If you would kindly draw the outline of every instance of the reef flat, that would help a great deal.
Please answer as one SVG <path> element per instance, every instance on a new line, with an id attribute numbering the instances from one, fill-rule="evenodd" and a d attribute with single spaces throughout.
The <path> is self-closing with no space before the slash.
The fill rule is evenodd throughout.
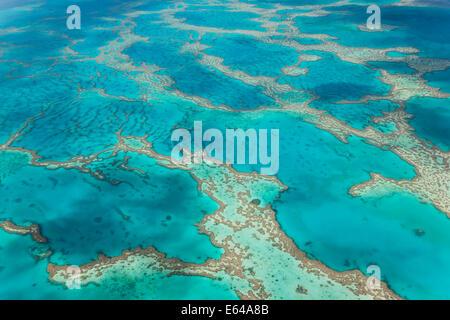
<path id="1" fill-rule="evenodd" d="M 144 138 L 140 138 L 143 147 L 136 149 L 129 146 L 126 141 L 128 137 L 122 137 L 119 132 L 115 152 L 122 151 L 143 154 L 159 160 L 158 164 L 175 169 L 186 170 L 197 181 L 199 190 L 205 193 L 220 205 L 219 209 L 213 213 L 206 215 L 198 225 L 199 232 L 207 234 L 213 244 L 224 249 L 224 254 L 217 260 L 210 259 L 201 264 L 189 264 L 176 259 L 168 259 L 161 253 L 150 247 L 143 249 L 139 248 L 129 251 L 124 251 L 121 256 L 110 258 L 100 255 L 97 261 L 81 266 L 81 275 L 82 283 L 101 282 L 103 277 L 109 277 L 111 273 L 118 272 L 122 273 L 149 272 L 148 268 L 169 274 L 200 275 L 213 278 L 220 278 L 229 284 L 230 289 L 235 290 L 241 299 L 289 299 L 318 298 L 327 299 L 348 298 L 382 298 L 387 299 L 398 298 L 385 287 L 374 293 L 366 288 L 366 277 L 358 271 L 337 273 L 317 261 L 307 258 L 280 229 L 270 204 L 277 195 L 287 187 L 281 184 L 277 179 L 255 174 L 240 173 L 226 165 L 183 166 L 173 163 L 172 158 L 155 153 L 151 145 Z M 50 280 L 65 283 L 67 276 L 65 271 L 68 266 L 57 266 L 49 264 Z M 280 280 L 286 281 L 284 287 L 279 285 Z M 282 274 L 278 273 L 280 269 L 287 270 Z M 276 261 L 276 265 L 269 261 Z M 302 291 L 296 290 L 300 286 Z"/>

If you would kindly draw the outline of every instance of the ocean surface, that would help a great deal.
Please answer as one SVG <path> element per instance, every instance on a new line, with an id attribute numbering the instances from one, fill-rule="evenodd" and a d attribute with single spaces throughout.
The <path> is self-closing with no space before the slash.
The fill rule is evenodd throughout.
<path id="1" fill-rule="evenodd" d="M 221 247 L 198 228 L 203 218 L 225 206 L 200 188 L 190 171 L 173 169 L 144 154 L 113 150 L 119 136 L 145 137 L 156 153 L 169 156 L 174 145 L 170 136 L 175 127 L 193 130 L 194 121 L 202 121 L 204 131 L 212 127 L 223 132 L 229 128 L 279 130 L 279 170 L 275 177 L 286 187 L 270 204 L 281 229 L 310 260 L 319 261 L 335 272 L 358 270 L 367 275 L 370 264 L 380 266 L 381 278 L 394 293 L 404 299 L 450 299 L 450 214 L 418 193 L 400 190 L 367 196 L 350 195 L 351 188 L 370 179 L 373 172 L 395 181 L 416 179 L 418 171 L 414 164 L 393 151 L 388 142 L 381 147 L 364 136 L 365 128 L 391 134 L 400 127 L 399 122 L 376 123 L 375 118 L 402 110 L 411 116 L 405 119 L 410 128 L 405 131 L 446 156 L 442 170 L 449 173 L 450 122 L 450 68 L 419 72 L 407 57 L 412 56 L 426 66 L 450 64 L 450 8 L 433 4 L 429 6 L 393 5 L 400 1 L 379 1 L 383 30 L 365 31 L 367 1 L 304 1 L 300 0 L 228 1 L 76 1 L 81 10 L 81 30 L 69 30 L 66 25 L 68 1 L 7 0 L 0 3 L 0 219 L 22 227 L 37 224 L 48 243 L 38 243 L 29 236 L 0 231 L 0 299 L 238 299 L 239 282 L 222 279 L 222 274 L 211 276 L 136 271 L 121 273 L 72 291 L 49 277 L 48 265 L 83 265 L 97 260 L 99 254 L 117 258 L 124 250 L 151 247 L 171 258 L 197 265 L 221 258 L 229 248 Z M 333 117 L 351 133 L 344 140 L 337 135 L 335 123 L 317 120 L 315 112 Z M 249 173 L 262 169 L 260 164 L 233 165 L 238 172 Z M 389 49 L 384 59 L 364 53 L 364 49 Z M 410 88 L 404 79 L 412 78 L 429 87 Z M 410 92 L 411 98 L 392 94 L 394 88 Z M 309 109 L 293 110 L 289 105 L 307 103 Z M 415 53 L 401 52 L 400 47 L 415 48 Z M 450 186 L 439 197 L 450 199 Z M 285 71 L 291 65 L 298 73 Z M 412 146 L 411 153 L 424 152 Z"/>

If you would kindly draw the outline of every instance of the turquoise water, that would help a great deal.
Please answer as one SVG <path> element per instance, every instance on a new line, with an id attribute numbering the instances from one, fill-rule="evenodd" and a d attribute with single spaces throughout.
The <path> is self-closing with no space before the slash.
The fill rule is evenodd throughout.
<path id="1" fill-rule="evenodd" d="M 387 95 L 391 87 L 380 80 L 379 67 L 393 74 L 412 74 L 416 72 L 404 63 L 370 61 L 367 66 L 344 61 L 331 52 L 307 50 L 303 53 L 321 56 L 320 60 L 302 63 L 297 67 L 309 69 L 305 75 L 293 76 L 282 75 L 282 69 L 297 62 L 300 52 L 268 41 L 288 37 L 305 45 L 318 45 L 320 40 L 289 35 L 285 28 L 282 36 L 261 35 L 267 30 L 258 18 L 284 22 L 292 14 L 312 11 L 299 8 L 279 10 L 280 18 L 234 8 L 226 0 L 211 8 L 203 1 L 184 1 L 187 10 L 175 12 L 172 16 L 191 26 L 194 30 L 183 30 L 169 24 L 159 10 L 176 9 L 176 3 L 164 1 L 103 3 L 89 0 L 79 1 L 83 16 L 81 30 L 67 31 L 64 11 L 71 2 L 53 0 L 33 9 L 11 9 L 11 6 L 39 4 L 35 1 L 16 1 L 0 4 L 0 146 L 28 120 L 28 124 L 8 148 L 23 148 L 41 156 L 36 161 L 66 161 L 77 155 L 88 156 L 112 147 L 117 143 L 117 132 L 122 129 L 122 135 L 147 136 L 155 151 L 169 156 L 174 144 L 170 139 L 173 128 L 180 127 L 192 130 L 194 121 L 203 121 L 203 129 L 216 128 L 224 132 L 227 128 L 280 129 L 280 169 L 276 177 L 288 187 L 272 205 L 282 229 L 310 258 L 317 259 L 336 271 L 359 269 L 364 273 L 371 264 L 380 265 L 382 278 L 394 292 L 407 299 L 449 299 L 450 224 L 444 213 L 408 194 L 397 193 L 375 198 L 352 197 L 348 192 L 352 186 L 370 179 L 371 171 L 392 179 L 413 179 L 416 174 L 413 167 L 393 153 L 365 143 L 361 138 L 352 135 L 345 144 L 325 130 L 305 121 L 309 117 L 283 110 L 261 87 L 249 84 L 198 62 L 204 54 L 222 58 L 225 66 L 252 76 L 267 76 L 317 98 L 308 106 L 321 110 L 357 129 L 375 125 L 371 119 L 400 107 L 387 99 L 365 103 L 337 103 L 343 100 L 355 101 L 367 95 Z M 106 180 L 99 180 L 76 169 L 51 169 L 30 165 L 28 155 L 1 151 L 0 156 L 0 221 L 7 220 L 20 225 L 38 224 L 49 245 L 38 244 L 29 237 L 0 232 L 0 299 L 238 299 L 233 286 L 223 280 L 196 276 L 166 276 L 161 273 L 116 274 L 99 285 L 90 285 L 74 291 L 48 281 L 47 264 L 84 264 L 94 261 L 100 253 L 113 257 L 128 249 L 151 246 L 171 257 L 198 264 L 221 257 L 224 250 L 213 245 L 207 235 L 199 233 L 197 223 L 220 206 L 199 189 L 189 172 L 162 167 L 151 158 L 131 152 L 103 153 L 84 168 L 104 173 Z M 358 29 L 366 20 L 365 6 L 353 5 L 326 7 L 332 14 L 316 17 L 299 16 L 293 22 L 303 33 L 332 35 L 342 46 L 380 48 L 407 46 L 417 48 L 422 57 L 450 58 L 448 35 L 449 9 L 382 6 L 382 23 L 398 28 L 377 32 L 365 32 Z M 418 136 L 448 152 L 450 141 L 448 99 L 415 97 L 405 102 L 406 111 L 414 116 L 408 121 Z M 425 74 L 427 84 L 449 93 L 450 74 L 445 70 Z M 286 5 L 315 5 L 318 1 L 306 0 L 246 1 L 259 9 L 272 9 L 279 3 Z M 133 33 L 144 38 L 122 48 L 122 55 L 109 60 L 98 55 L 113 56 L 116 49 Z M 213 106 L 225 105 L 238 111 L 222 111 L 204 108 L 193 101 L 195 97 L 207 98 Z M 161 79 L 150 72 L 132 71 L 145 63 L 173 81 L 161 86 Z M 195 42 L 204 45 L 201 52 L 182 51 L 184 45 Z M 260 165 L 234 165 L 235 169 L 244 172 L 260 171 Z M 49 258 L 37 260 L 36 253 L 48 248 L 54 252 Z M 146 172 L 121 168 L 126 156 L 130 157 L 128 165 Z M 151 11 L 136 17 L 124 15 L 133 10 Z M 8 31 L 10 27 L 26 28 L 19 33 Z M 184 93 L 188 100 L 175 95 L 175 90 Z M 267 110 L 254 110 L 262 106 L 275 108 Z M 256 37 L 247 31 L 263 32 Z M 405 56 L 390 51 L 389 56 Z"/>
<path id="2" fill-rule="evenodd" d="M 448 279 L 445 275 L 449 264 L 448 219 L 429 205 L 420 204 L 418 200 L 408 195 L 393 195 L 367 201 L 349 198 L 344 203 L 345 189 L 336 194 L 341 200 L 335 202 L 328 198 L 313 198 L 300 202 L 297 211 L 289 210 L 285 203 L 297 198 L 293 195 L 285 195 L 275 207 L 279 212 L 278 217 L 283 227 L 295 240 L 298 245 L 313 257 L 322 261 L 334 269 L 343 270 L 358 268 L 364 271 L 370 264 L 380 265 L 382 278 L 402 297 L 412 299 L 449 299 Z M 414 232 L 419 229 L 424 230 L 425 235 L 419 236 Z M 435 271 L 430 275 L 429 268 Z M 319 200 L 323 205 L 317 205 Z"/>
<path id="3" fill-rule="evenodd" d="M 0 235 L 0 257 L 2 262 L 0 266 L 0 279 L 2 283 L 0 290 L 0 299 L 113 299 L 209 299 L 213 297 L 217 299 L 237 299 L 237 296 L 219 281 L 203 277 L 174 275 L 169 277 L 157 273 L 147 277 L 129 277 L 119 275 L 100 286 L 91 284 L 78 290 L 70 290 L 61 285 L 51 284 L 45 276 L 48 261 L 43 260 L 37 261 L 30 253 L 35 245 L 30 238 L 25 238 L 21 236 L 2 233 Z M 13 260 L 14 264 L 6 263 Z"/>
<path id="4" fill-rule="evenodd" d="M 117 185 L 90 179 L 78 171 L 61 169 L 54 171 L 38 168 L 26 167 L 2 180 L 1 191 L 3 214 L 2 219 L 11 220 L 18 225 L 29 221 L 43 225 L 43 232 L 50 242 L 55 254 L 51 259 L 58 262 L 80 264 L 95 260 L 100 252 L 110 256 L 117 256 L 125 249 L 133 249 L 139 246 L 145 247 L 152 245 L 171 256 L 176 256 L 188 262 L 202 262 L 209 258 L 219 258 L 221 251 L 212 245 L 206 235 L 200 235 L 193 224 L 200 222 L 204 214 L 215 210 L 219 207 L 209 198 L 197 192 L 195 181 L 187 174 L 181 175 L 163 167 L 151 167 L 146 177 L 136 172 L 120 170 L 107 163 L 105 173 L 111 179 L 123 182 Z M 124 157 L 120 154 L 119 160 Z"/>
<path id="5" fill-rule="evenodd" d="M 234 69 L 241 70 L 253 76 L 268 76 L 273 77 L 278 76 L 282 73 L 281 69 L 289 65 L 294 65 L 297 61 L 298 53 L 293 49 L 283 47 L 278 45 L 261 43 L 248 36 L 230 36 L 226 38 L 219 37 L 202 42 L 211 47 L 204 51 L 207 54 L 217 56 L 224 58 L 224 64 L 230 66 Z M 251 65 L 247 61 L 255 61 Z"/>
<path id="6" fill-rule="evenodd" d="M 259 18 L 255 13 L 239 12 L 232 12 L 228 10 L 218 10 L 221 8 L 212 8 L 208 7 L 202 10 L 202 7 L 194 9 L 189 9 L 181 13 L 176 14 L 176 18 L 182 19 L 186 19 L 185 23 L 196 25 L 201 25 L 206 27 L 210 27 L 228 29 L 244 29 L 262 31 L 266 30 L 259 25 L 261 24 L 251 19 Z"/>

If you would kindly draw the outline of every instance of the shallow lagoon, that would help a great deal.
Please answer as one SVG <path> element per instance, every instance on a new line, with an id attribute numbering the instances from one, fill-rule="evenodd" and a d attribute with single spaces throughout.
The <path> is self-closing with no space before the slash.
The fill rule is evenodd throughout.
<path id="1" fill-rule="evenodd" d="M 144 178 L 140 173 L 113 168 L 111 164 L 104 172 L 111 179 L 122 181 L 119 185 L 113 185 L 105 181 L 98 181 L 87 175 L 74 170 L 59 169 L 55 171 L 37 167 L 25 167 L 3 179 L 0 186 L 2 206 L 1 218 L 19 224 L 34 222 L 41 225 L 43 234 L 48 238 L 55 255 L 51 257 L 51 261 L 68 264 L 83 264 L 96 259 L 100 252 L 108 256 L 119 256 L 124 249 L 133 249 L 139 246 L 146 247 L 151 245 L 173 257 L 177 257 L 188 262 L 202 262 L 209 258 L 219 258 L 221 250 L 213 246 L 206 235 L 201 235 L 193 224 L 200 222 L 204 215 L 217 209 L 218 205 L 205 195 L 198 192 L 195 181 L 185 172 L 178 173 L 160 166 L 152 166 Z"/>
<path id="2" fill-rule="evenodd" d="M 119 275 L 100 285 L 91 284 L 80 289 L 69 290 L 64 285 L 56 285 L 49 282 L 46 276 L 47 260 L 36 260 L 30 253 L 35 245 L 31 238 L 0 232 L 0 280 L 2 284 L 0 288 L 0 299 L 113 299 L 198 299 L 203 300 L 214 299 L 237 299 L 238 297 L 221 281 L 203 277 L 174 275 L 169 277 L 161 274 L 154 274 L 146 276 L 135 276 Z"/>

